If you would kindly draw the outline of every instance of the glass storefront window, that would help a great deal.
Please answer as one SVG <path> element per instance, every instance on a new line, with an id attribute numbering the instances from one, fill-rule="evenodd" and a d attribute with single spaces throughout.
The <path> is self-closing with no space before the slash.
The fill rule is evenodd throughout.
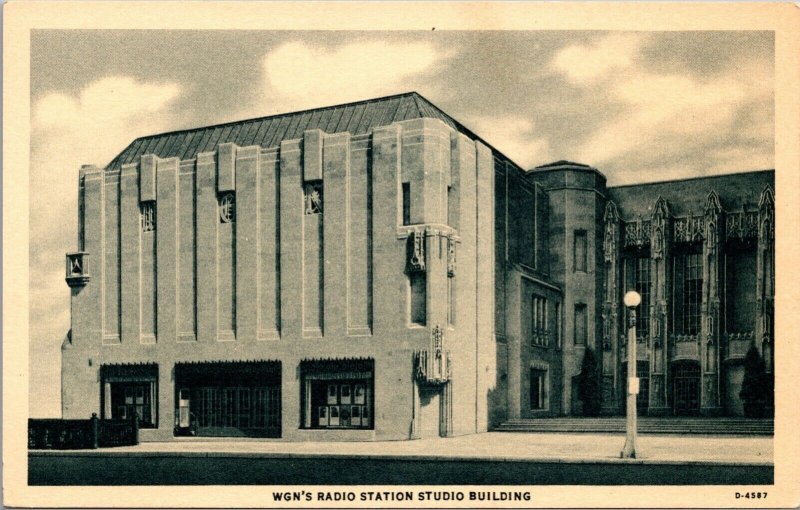
<path id="1" fill-rule="evenodd" d="M 358 429 L 372 428 L 373 402 L 373 362 L 369 360 L 358 360 L 351 362 L 341 361 L 316 361 L 302 364 L 302 396 L 303 428 L 325 428 Z"/>

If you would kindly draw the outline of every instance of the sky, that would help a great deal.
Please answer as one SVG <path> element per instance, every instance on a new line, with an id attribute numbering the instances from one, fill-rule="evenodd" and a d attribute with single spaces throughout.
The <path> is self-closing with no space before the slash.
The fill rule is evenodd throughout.
<path id="1" fill-rule="evenodd" d="M 77 248 L 77 174 L 81 164 L 104 166 L 138 136 L 359 100 L 415 90 L 525 168 L 563 159 L 589 164 L 599 169 L 613 185 L 774 168 L 774 37 L 772 32 L 430 31 L 403 32 L 305 31 L 34 30 L 31 39 L 30 284 L 30 417 L 60 417 L 60 346 L 70 326 L 69 290 L 64 280 L 64 255 Z"/>

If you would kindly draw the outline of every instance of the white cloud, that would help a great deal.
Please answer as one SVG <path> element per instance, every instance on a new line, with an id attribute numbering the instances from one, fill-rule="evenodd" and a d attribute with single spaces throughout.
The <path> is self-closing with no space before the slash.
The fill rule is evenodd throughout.
<path id="1" fill-rule="evenodd" d="M 712 151 L 710 155 L 715 162 L 708 170 L 709 173 L 727 173 L 774 168 L 774 156 L 772 152 L 762 147 L 722 147 Z"/>
<path id="2" fill-rule="evenodd" d="M 740 109 L 761 98 L 765 93 L 764 88 L 755 87 L 746 79 L 740 79 L 738 74 L 730 74 L 707 81 L 700 81 L 689 76 L 643 74 L 639 78 L 618 83 L 612 91 L 612 97 L 628 107 L 626 111 L 595 131 L 580 148 L 581 159 L 603 164 L 632 152 L 651 153 L 658 158 L 671 154 L 677 156 L 690 145 L 719 145 L 727 143 L 736 129 L 736 116 Z M 758 124 L 745 127 L 753 137 L 770 147 L 772 115 L 761 117 Z M 769 160 L 761 164 L 770 165 Z"/>
<path id="3" fill-rule="evenodd" d="M 647 70 L 641 60 L 640 51 L 646 41 L 642 35 L 612 34 L 590 44 L 568 46 L 556 54 L 550 65 L 569 81 L 588 90 L 597 89 L 613 106 L 622 108 L 621 112 L 607 119 L 593 119 L 600 124 L 578 149 L 578 159 L 598 166 L 617 168 L 621 177 L 637 170 L 622 167 L 621 162 L 636 161 L 640 166 L 639 171 L 653 170 L 657 165 L 659 174 L 664 178 L 686 177 L 687 168 L 662 168 L 663 161 L 687 158 L 711 163 L 712 173 L 734 170 L 728 166 L 738 162 L 712 150 L 693 159 L 690 153 L 700 147 L 724 147 L 735 138 L 749 138 L 751 142 L 765 146 L 765 150 L 747 153 L 746 163 L 751 168 L 763 168 L 772 165 L 771 147 L 774 116 L 769 109 L 751 113 L 751 123 L 741 126 L 742 120 L 739 115 L 745 107 L 768 103 L 773 94 L 773 72 L 770 63 L 751 60 L 737 60 L 725 72 L 701 78 L 690 74 L 658 73 Z M 710 170 L 706 168 L 694 168 L 694 172 Z"/>
<path id="4" fill-rule="evenodd" d="M 500 151 L 524 169 L 528 169 L 536 165 L 546 163 L 551 160 L 550 145 L 547 139 L 537 135 L 532 120 L 519 116 L 475 116 L 467 119 L 465 124 Z"/>
<path id="5" fill-rule="evenodd" d="M 282 112 L 354 101 L 418 89 L 423 93 L 434 94 L 440 89 L 431 79 L 431 73 L 442 59 L 448 55 L 431 44 L 420 42 L 405 43 L 384 41 L 373 41 L 347 44 L 332 48 L 315 47 L 302 42 L 289 42 L 278 47 L 266 55 L 263 60 L 264 82 L 263 93 L 255 112 L 263 116 L 265 107 L 272 112 Z"/>
<path id="6" fill-rule="evenodd" d="M 598 129 L 583 145 L 579 151 L 581 159 L 601 164 L 632 151 L 644 152 L 649 151 L 660 157 L 666 152 L 681 150 L 674 145 L 695 142 L 702 137 L 710 141 L 725 137 L 737 111 L 749 98 L 744 88 L 734 79 L 727 77 L 703 83 L 687 76 L 643 74 L 635 79 L 618 83 L 612 91 L 613 97 L 629 107 L 626 111 Z"/>
<path id="7" fill-rule="evenodd" d="M 31 324 L 31 351 L 37 350 L 38 357 L 31 356 L 31 383 L 35 384 L 38 376 L 50 378 L 53 365 L 60 366 L 59 347 L 69 327 L 69 291 L 64 280 L 64 253 L 76 249 L 78 170 L 81 164 L 90 163 L 104 166 L 136 137 L 171 128 L 176 124 L 176 116 L 169 109 L 180 94 L 180 87 L 172 83 L 144 83 L 125 76 L 109 76 L 91 83 L 74 95 L 56 92 L 45 95 L 33 104 L 30 175 L 31 241 L 30 276 Z M 57 409 L 58 389 L 57 384 L 45 400 L 33 399 L 31 412 L 46 415 Z"/>
<path id="8" fill-rule="evenodd" d="M 578 84 L 584 84 L 606 77 L 612 72 L 622 70 L 630 67 L 635 63 L 639 50 L 645 39 L 642 34 L 610 34 L 590 45 L 570 45 L 557 52 L 552 63 L 554 68 L 565 75 L 571 81 Z"/>

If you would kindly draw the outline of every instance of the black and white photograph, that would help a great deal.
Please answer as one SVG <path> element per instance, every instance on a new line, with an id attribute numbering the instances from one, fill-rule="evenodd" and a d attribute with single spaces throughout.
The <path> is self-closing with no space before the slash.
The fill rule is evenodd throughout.
<path id="1" fill-rule="evenodd" d="M 39 3 L 41 12 L 14 2 L 5 5 L 6 54 L 4 103 L 21 130 L 4 129 L 4 421 L 5 499 L 10 506 L 259 507 L 522 507 L 565 506 L 778 507 L 799 505 L 793 429 L 798 348 L 792 343 L 798 295 L 792 260 L 798 252 L 798 13 L 790 4 L 620 5 L 433 4 L 427 14 L 422 4 L 150 3 L 92 3 Z"/>

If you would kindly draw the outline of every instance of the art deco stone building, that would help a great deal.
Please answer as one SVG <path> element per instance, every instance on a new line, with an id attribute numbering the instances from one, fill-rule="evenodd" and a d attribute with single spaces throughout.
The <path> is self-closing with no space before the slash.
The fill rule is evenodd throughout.
<path id="1" fill-rule="evenodd" d="M 143 440 L 164 440 L 177 434 L 266 436 L 294 440 L 378 440 L 466 434 L 487 430 L 505 419 L 579 413 L 575 382 L 587 347 L 594 349 L 601 364 L 604 412 L 621 413 L 624 402 L 623 290 L 635 287 L 643 296 L 638 322 L 641 343 L 636 362 L 644 384 L 640 399 L 648 414 L 740 414 L 741 361 L 748 346 L 757 345 L 772 368 L 773 232 L 773 171 L 613 188 L 595 168 L 563 161 L 526 171 L 417 93 L 372 100 L 135 139 L 105 169 L 85 165 L 79 174 L 79 251 L 67 254 L 67 278 L 72 294 L 72 326 L 62 348 L 62 408 L 64 417 L 141 418 Z"/>

